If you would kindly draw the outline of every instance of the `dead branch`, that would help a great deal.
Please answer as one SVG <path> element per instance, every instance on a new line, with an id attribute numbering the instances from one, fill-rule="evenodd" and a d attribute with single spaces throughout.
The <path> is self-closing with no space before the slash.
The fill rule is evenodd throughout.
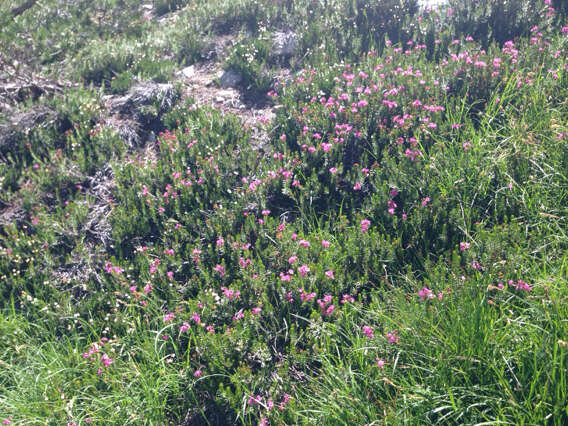
<path id="1" fill-rule="evenodd" d="M 15 7 L 10 10 L 10 14 L 12 18 L 15 18 L 34 6 L 37 2 L 37 0 L 28 0 L 21 5 Z"/>

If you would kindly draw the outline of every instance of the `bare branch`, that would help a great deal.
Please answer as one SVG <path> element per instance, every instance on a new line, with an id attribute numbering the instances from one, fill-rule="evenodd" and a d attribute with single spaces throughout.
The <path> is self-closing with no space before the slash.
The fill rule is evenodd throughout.
<path id="1" fill-rule="evenodd" d="M 26 11 L 34 6 L 37 2 L 37 0 L 27 0 L 26 2 L 19 6 L 13 7 L 10 11 L 10 15 L 14 18 L 20 15 Z"/>

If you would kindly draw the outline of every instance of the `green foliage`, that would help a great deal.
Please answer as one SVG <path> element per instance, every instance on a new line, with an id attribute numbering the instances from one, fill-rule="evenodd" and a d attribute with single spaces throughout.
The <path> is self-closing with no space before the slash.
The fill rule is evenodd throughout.
<path id="1" fill-rule="evenodd" d="M 568 418 L 567 358 L 568 186 L 566 32 L 562 14 L 538 17 L 538 30 L 531 31 L 512 8 L 511 27 L 499 26 L 496 3 L 487 4 L 486 16 L 460 20 L 470 12 L 416 11 L 415 2 L 321 0 L 317 1 L 219 0 L 154 3 L 172 14 L 158 22 L 138 22 L 139 12 L 123 13 L 129 2 L 105 2 L 97 11 L 84 5 L 82 11 L 65 2 L 68 24 L 46 8 L 31 10 L 5 27 L 7 52 L 29 53 L 14 35 L 29 30 L 33 51 L 49 44 L 47 35 L 31 26 L 33 16 L 60 25 L 67 51 L 54 55 L 66 61 L 62 72 L 46 61 L 47 71 L 88 83 L 43 96 L 20 110 L 46 110 L 54 120 L 2 140 L 0 236 L 0 421 L 17 423 L 136 424 L 405 424 L 565 424 Z M 110 126 L 113 101 L 137 80 L 171 82 L 178 69 L 201 59 L 218 33 L 242 30 L 239 41 L 215 61 L 244 75 L 244 86 L 271 97 L 275 118 L 244 121 L 230 112 L 186 99 L 181 81 L 166 100 L 158 96 L 128 108 L 142 126 L 159 130 L 130 145 Z M 280 62 L 271 57 L 272 32 L 296 30 L 300 45 L 292 57 Z M 484 39 L 468 38 L 471 29 L 487 24 L 497 28 Z M 99 37 L 70 37 L 79 20 Z M 290 75 L 273 84 L 273 74 Z"/>
<path id="2" fill-rule="evenodd" d="M 183 7 L 188 3 L 187 0 L 154 0 L 153 3 L 154 9 L 157 15 L 161 16 L 167 13 L 172 12 Z"/>
<path id="3" fill-rule="evenodd" d="M 531 28 L 539 23 L 542 10 L 531 2 L 524 0 L 517 0 L 507 1 L 503 0 L 475 1 L 449 0 L 450 14 L 450 20 L 454 26 L 457 36 L 472 36 L 476 41 L 480 42 L 485 50 L 493 41 L 502 46 L 506 41 L 514 40 L 520 36 L 529 34 Z"/>
<path id="4" fill-rule="evenodd" d="M 239 74 L 242 78 L 242 85 L 263 94 L 267 93 L 271 89 L 272 79 L 268 66 L 270 43 L 267 33 L 262 36 L 255 39 L 251 42 L 243 42 L 236 45 L 233 49 L 224 65 L 226 69 L 231 70 Z"/>
<path id="5" fill-rule="evenodd" d="M 112 79 L 111 84 L 111 92 L 114 94 L 122 94 L 128 91 L 132 85 L 134 80 L 132 73 L 128 71 L 124 71 Z"/>

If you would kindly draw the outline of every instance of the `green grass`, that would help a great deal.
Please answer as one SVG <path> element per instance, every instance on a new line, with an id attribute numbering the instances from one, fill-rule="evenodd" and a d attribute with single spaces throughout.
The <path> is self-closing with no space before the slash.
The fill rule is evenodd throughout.
<path id="1" fill-rule="evenodd" d="M 523 36 L 500 46 L 499 34 L 516 28 L 494 28 L 486 40 L 461 39 L 462 15 L 413 10 L 412 2 L 390 22 L 381 22 L 379 12 L 395 7 L 390 1 L 154 1 L 158 14 L 148 21 L 132 2 L 109 1 L 100 6 L 49 0 L 8 21 L 0 31 L 5 48 L 0 59 L 16 58 L 22 70 L 77 83 L 63 92 L 22 101 L 2 112 L 1 124 L 23 111 L 48 110 L 55 118 L 48 124 L 18 131 L 0 146 L 0 418 L 6 424 L 333 424 L 565 424 L 568 420 L 567 232 L 568 178 L 567 27 L 563 15 L 547 17 L 545 4 L 533 10 L 540 29 L 521 28 Z M 216 37 L 229 35 L 236 43 L 213 60 L 244 75 L 243 91 L 274 106 L 275 119 L 245 127 L 240 117 L 183 97 L 166 109 L 159 100 L 136 110 L 141 117 L 165 130 L 137 146 L 126 142 L 107 123 L 110 96 L 121 96 L 140 81 L 173 82 L 178 69 L 205 59 Z M 281 60 L 270 55 L 273 32 L 296 30 L 300 44 L 292 56 Z M 284 68 L 291 78 L 274 84 Z M 267 134 L 262 144 L 253 138 L 256 131 Z M 175 95 L 183 93 L 183 83 L 176 83 Z"/>

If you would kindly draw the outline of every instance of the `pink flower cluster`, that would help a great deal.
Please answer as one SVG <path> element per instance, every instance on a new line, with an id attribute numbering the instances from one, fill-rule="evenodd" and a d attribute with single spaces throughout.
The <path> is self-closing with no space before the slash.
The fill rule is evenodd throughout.
<path id="1" fill-rule="evenodd" d="M 363 324 L 362 329 L 364 333 L 369 339 L 373 339 L 374 337 L 374 333 L 372 328 L 368 325 L 364 325 Z"/>
<path id="2" fill-rule="evenodd" d="M 430 289 L 427 287 L 425 287 L 418 291 L 418 294 L 422 302 L 423 301 L 430 300 L 435 298 L 436 296 L 434 292 Z M 443 293 L 439 292 L 437 296 L 440 301 L 444 300 L 443 299 Z"/>
<path id="3" fill-rule="evenodd" d="M 334 304 L 330 304 L 332 300 L 332 296 L 328 294 L 327 294 L 322 298 L 324 299 L 318 299 L 317 302 L 320 307 L 323 316 L 324 315 L 330 315 L 334 312 L 335 308 Z"/>

